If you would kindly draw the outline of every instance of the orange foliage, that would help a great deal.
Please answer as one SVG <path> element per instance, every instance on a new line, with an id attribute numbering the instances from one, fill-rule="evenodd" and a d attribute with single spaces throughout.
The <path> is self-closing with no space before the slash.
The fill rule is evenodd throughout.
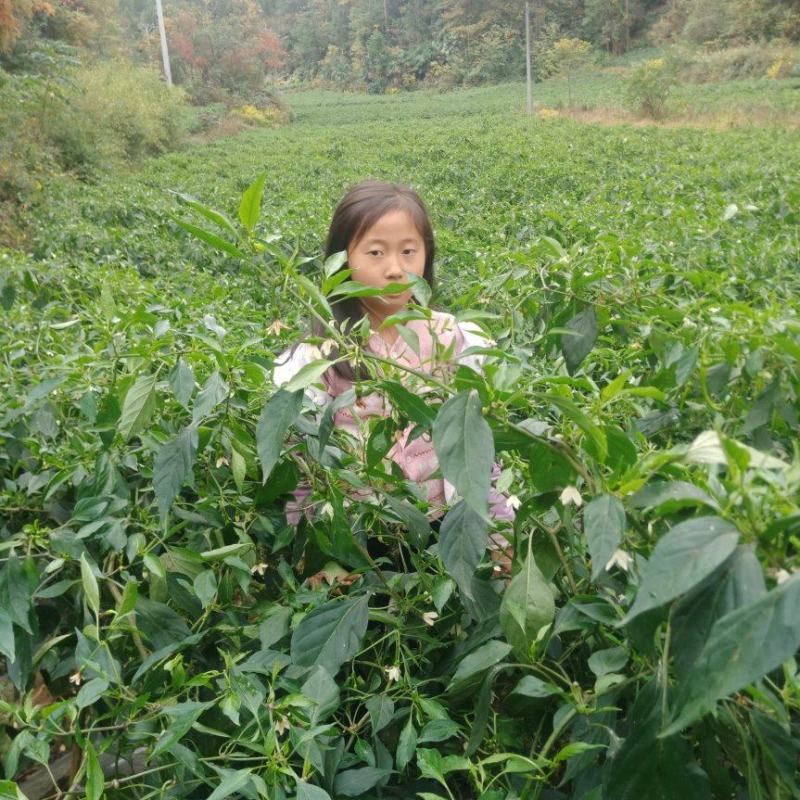
<path id="1" fill-rule="evenodd" d="M 179 6 L 167 20 L 168 34 L 177 69 L 177 75 L 181 76 L 181 66 L 201 73 L 203 80 L 217 82 L 228 87 L 246 85 L 257 87 L 263 80 L 265 71 L 282 68 L 287 54 L 279 38 L 264 25 L 264 15 L 259 5 L 251 0 L 226 0 L 226 14 L 219 15 L 217 5 L 220 0 L 197 0 L 190 6 Z"/>
<path id="2" fill-rule="evenodd" d="M 30 15 L 30 12 L 26 13 L 24 8 L 19 8 L 20 4 L 13 1 L 15 0 L 0 0 L 0 51 L 6 51 L 19 35 L 23 19 Z"/>
<path id="3" fill-rule="evenodd" d="M 286 52 L 282 44 L 276 35 L 271 30 L 264 30 L 258 36 L 259 47 L 263 62 L 267 68 L 276 69 L 282 67 L 285 61 Z"/>

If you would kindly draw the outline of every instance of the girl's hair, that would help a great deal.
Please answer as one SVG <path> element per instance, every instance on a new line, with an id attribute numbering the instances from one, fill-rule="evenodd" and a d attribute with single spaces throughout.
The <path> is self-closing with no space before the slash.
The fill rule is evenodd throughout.
<path id="1" fill-rule="evenodd" d="M 364 181 L 352 186 L 335 209 L 329 229 L 325 249 L 325 259 L 338 252 L 345 251 L 384 215 L 392 211 L 401 210 L 408 213 L 424 242 L 425 258 L 423 277 L 433 290 L 434 284 L 435 241 L 426 206 L 416 192 L 404 185 L 378 181 Z M 358 298 L 346 298 L 332 304 L 332 312 L 337 325 L 345 334 L 364 317 L 364 311 Z M 355 380 L 356 372 L 349 362 L 339 362 L 333 368 L 340 376 L 349 380 Z M 345 329 L 340 327 L 347 320 Z"/>

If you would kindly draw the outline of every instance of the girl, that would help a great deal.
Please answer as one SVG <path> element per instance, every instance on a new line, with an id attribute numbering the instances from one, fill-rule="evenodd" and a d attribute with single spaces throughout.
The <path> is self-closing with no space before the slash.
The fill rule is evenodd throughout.
<path id="1" fill-rule="evenodd" d="M 409 275 L 423 279 L 433 289 L 435 244 L 431 225 L 424 203 L 410 187 L 367 180 L 352 187 L 335 210 L 326 241 L 325 258 L 346 250 L 348 268 L 352 270 L 351 280 L 380 289 L 393 284 L 409 284 Z M 383 325 L 387 318 L 404 310 L 411 297 L 410 289 L 393 294 L 340 300 L 331 306 L 337 329 L 347 332 L 367 318 L 371 331 L 366 347 L 367 352 L 411 370 L 441 379 L 462 363 L 480 371 L 481 358 L 464 351 L 491 346 L 474 324 L 458 323 L 451 314 L 433 311 L 430 319 L 412 319 L 404 324 L 411 333 L 402 337 L 395 325 Z M 413 426 L 408 426 L 387 454 L 401 469 L 406 478 L 424 487 L 431 521 L 440 518 L 455 495 L 453 487 L 436 474 L 439 466 L 429 434 L 408 440 Z M 374 392 L 335 412 L 334 424 L 362 441 L 367 419 L 388 416 L 391 410 L 386 397 Z M 361 373 L 349 362 L 338 362 L 323 375 L 324 391 L 313 389 L 307 394 L 322 408 L 353 388 Z M 273 376 L 277 386 L 285 384 L 305 365 L 321 357 L 318 347 L 302 342 L 280 357 Z M 309 513 L 309 488 L 300 487 L 286 507 L 287 520 L 296 526 L 303 512 Z M 489 498 L 491 515 L 498 520 L 512 521 L 515 513 L 503 496 L 492 490 Z M 501 536 L 496 544 L 506 544 Z M 495 467 L 495 480 L 500 468 Z"/>

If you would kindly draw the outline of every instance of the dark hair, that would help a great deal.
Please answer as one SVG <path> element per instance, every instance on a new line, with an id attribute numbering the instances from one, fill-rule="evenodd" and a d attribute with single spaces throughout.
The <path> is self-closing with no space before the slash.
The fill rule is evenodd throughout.
<path id="1" fill-rule="evenodd" d="M 382 217 L 391 211 L 402 210 L 409 214 L 424 242 L 425 258 L 423 277 L 433 290 L 434 284 L 434 272 L 435 242 L 432 228 L 426 207 L 416 192 L 404 185 L 378 181 L 364 181 L 352 186 L 335 209 L 329 229 L 325 249 L 325 259 L 338 252 L 345 251 Z M 341 328 L 345 334 L 364 317 L 364 311 L 358 298 L 346 298 L 332 304 L 332 310 L 335 321 L 339 327 L 347 320 L 346 330 Z M 340 362 L 333 367 L 339 375 L 349 380 L 355 380 L 356 372 L 350 363 Z"/>

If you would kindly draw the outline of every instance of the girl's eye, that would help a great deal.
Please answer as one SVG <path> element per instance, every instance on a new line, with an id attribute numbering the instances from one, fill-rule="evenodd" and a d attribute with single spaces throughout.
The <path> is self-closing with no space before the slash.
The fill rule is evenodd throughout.
<path id="1" fill-rule="evenodd" d="M 373 256 L 377 256 L 381 255 L 381 251 L 377 250 L 372 250 L 368 251 L 368 254 Z"/>
<path id="2" fill-rule="evenodd" d="M 411 249 L 407 249 L 403 251 L 403 255 L 412 255 L 416 253 L 416 250 Z"/>

